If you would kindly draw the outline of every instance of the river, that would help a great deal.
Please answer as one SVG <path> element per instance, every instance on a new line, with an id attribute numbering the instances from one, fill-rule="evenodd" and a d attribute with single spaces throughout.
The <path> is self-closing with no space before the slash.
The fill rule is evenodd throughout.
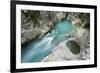
<path id="1" fill-rule="evenodd" d="M 29 44 L 23 48 L 22 47 L 21 54 L 21 62 L 24 63 L 39 62 L 41 62 L 41 60 L 44 60 L 42 59 L 49 55 L 52 51 L 52 49 L 53 49 L 62 41 L 66 40 L 71 32 L 74 31 L 74 27 L 70 21 L 65 20 L 60 22 L 59 22 L 55 24 L 54 28 L 49 32 L 42 38 L 36 41 L 33 41 Z"/>

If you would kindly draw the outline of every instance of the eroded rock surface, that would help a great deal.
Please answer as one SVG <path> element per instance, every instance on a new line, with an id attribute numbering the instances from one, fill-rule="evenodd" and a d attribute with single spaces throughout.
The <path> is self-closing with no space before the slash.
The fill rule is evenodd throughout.
<path id="1" fill-rule="evenodd" d="M 60 22 L 63 20 L 67 20 L 71 21 L 74 26 L 75 26 L 76 30 L 73 34 L 72 33 L 70 38 L 75 41 L 80 45 L 80 49 L 81 49 L 79 54 L 78 55 L 72 54 L 68 48 L 68 47 L 65 46 L 66 42 L 70 40 L 71 39 L 67 40 L 66 40 L 62 42 L 55 48 L 54 49 L 51 54 L 44 58 L 42 61 L 53 61 L 62 60 L 60 61 L 65 60 L 83 60 L 81 59 L 85 60 L 90 59 L 90 29 L 89 31 L 90 27 L 90 14 L 88 13 L 83 13 L 67 12 L 61 12 L 55 11 L 57 12 L 53 11 L 49 12 L 50 11 L 38 11 L 26 10 L 22 10 L 21 13 L 21 40 L 22 38 L 21 43 L 24 44 L 32 40 L 34 40 L 38 38 L 42 38 L 45 34 L 53 28 L 54 25 L 55 27 L 55 23 Z"/>
<path id="2" fill-rule="evenodd" d="M 37 37 L 37 38 L 40 37 L 40 38 L 53 27 L 55 23 L 60 21 L 65 18 L 66 18 L 66 13 L 62 12 L 55 12 L 41 11 L 36 11 L 26 10 L 22 10 L 21 19 L 22 22 L 21 23 L 22 27 L 21 25 L 22 31 L 21 30 L 22 36 L 22 44 L 23 44 L 28 41 L 32 40 Z"/>

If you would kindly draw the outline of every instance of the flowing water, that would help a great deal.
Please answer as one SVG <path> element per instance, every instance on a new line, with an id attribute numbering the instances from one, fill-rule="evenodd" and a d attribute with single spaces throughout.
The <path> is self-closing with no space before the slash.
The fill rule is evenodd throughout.
<path id="1" fill-rule="evenodd" d="M 64 20 L 64 21 L 56 23 L 53 29 L 49 32 L 42 38 L 36 41 L 31 42 L 31 44 L 28 44 L 26 47 L 22 48 L 21 53 L 21 62 L 24 63 L 37 62 L 41 62 L 41 60 L 44 60 L 42 59 L 49 55 L 52 51 L 52 49 L 54 49 L 60 42 L 65 40 L 68 36 L 65 36 L 71 33 L 74 29 L 74 28 L 71 22 L 66 20 Z"/>

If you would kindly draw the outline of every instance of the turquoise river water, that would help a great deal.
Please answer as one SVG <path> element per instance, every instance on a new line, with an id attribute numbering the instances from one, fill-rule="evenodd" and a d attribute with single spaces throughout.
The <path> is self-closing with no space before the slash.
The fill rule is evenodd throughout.
<path id="1" fill-rule="evenodd" d="M 44 60 L 42 59 L 49 55 L 52 51 L 52 49 L 54 49 L 60 42 L 65 40 L 65 39 L 69 37 L 65 35 L 68 34 L 74 30 L 74 28 L 71 22 L 66 20 L 64 20 L 64 21 L 56 23 L 56 24 L 53 29 L 49 32 L 42 38 L 36 41 L 34 41 L 27 45 L 23 48 L 22 47 L 21 54 L 21 62 L 24 63 L 39 62 L 41 62 L 41 60 Z"/>

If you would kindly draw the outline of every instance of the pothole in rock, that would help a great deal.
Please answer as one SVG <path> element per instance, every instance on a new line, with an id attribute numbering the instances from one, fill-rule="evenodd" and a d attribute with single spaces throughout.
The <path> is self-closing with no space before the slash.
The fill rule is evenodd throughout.
<path id="1" fill-rule="evenodd" d="M 78 43 L 73 40 L 71 40 L 66 43 L 66 47 L 68 47 L 70 51 L 74 54 L 79 54 L 80 52 L 80 47 Z"/>

